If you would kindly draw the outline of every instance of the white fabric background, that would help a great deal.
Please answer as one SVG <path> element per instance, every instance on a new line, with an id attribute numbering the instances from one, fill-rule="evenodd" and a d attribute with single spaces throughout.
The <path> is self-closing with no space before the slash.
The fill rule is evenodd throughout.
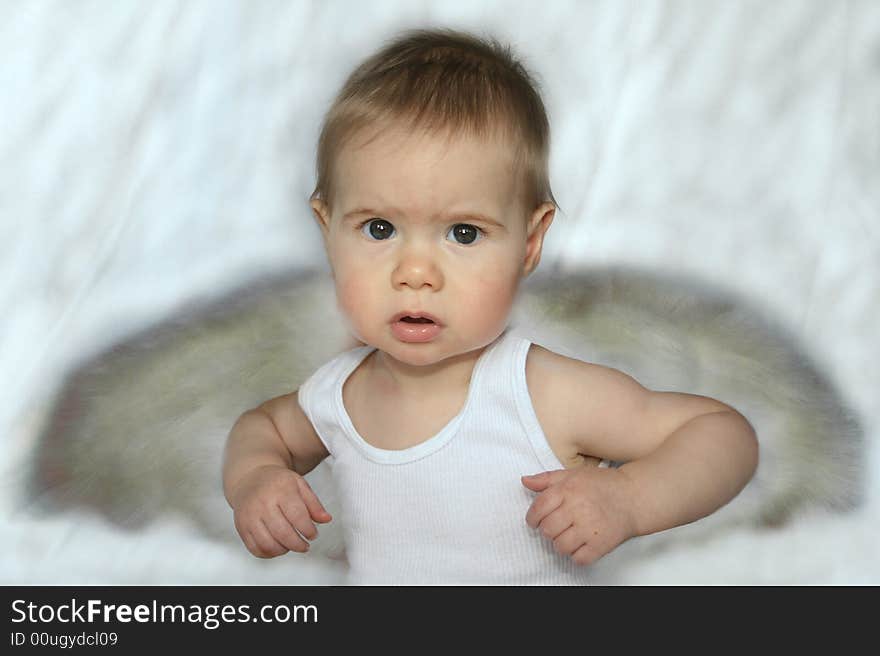
<path id="1" fill-rule="evenodd" d="M 841 518 L 816 514 L 777 531 L 743 531 L 644 560 L 628 573 L 624 583 L 880 583 L 878 552 L 880 397 L 880 4 L 871 0 L 529 2 L 425 1 L 323 2 L 160 2 L 33 2 L 0 4 L 0 224 L 6 237 L 0 247 L 0 296 L 7 311 L 0 325 L 0 461 L 11 470 L 22 463 L 47 400 L 70 365 L 114 339 L 169 314 L 191 297 L 232 286 L 246 276 L 296 266 L 322 266 L 323 254 L 305 202 L 313 184 L 314 145 L 322 113 L 346 74 L 360 59 L 401 28 L 438 25 L 490 32 L 511 43 L 541 80 L 553 128 L 552 177 L 562 211 L 551 231 L 542 265 L 634 264 L 691 274 L 743 292 L 796 332 L 866 421 L 872 487 L 865 508 Z M 265 563 L 229 546 L 205 541 L 192 527 L 171 518 L 138 533 L 122 533 L 90 515 L 37 521 L 14 511 L 12 483 L 0 487 L 0 581 L 36 583 L 308 583 L 333 581 L 321 564 L 289 556 Z"/>

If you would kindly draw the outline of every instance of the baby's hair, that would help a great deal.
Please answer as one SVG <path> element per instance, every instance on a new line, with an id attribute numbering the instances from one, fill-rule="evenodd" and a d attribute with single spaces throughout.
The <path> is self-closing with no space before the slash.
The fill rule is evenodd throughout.
<path id="1" fill-rule="evenodd" d="M 323 200 L 330 208 L 334 191 L 334 161 L 346 143 L 366 128 L 381 130 L 392 125 L 402 125 L 410 130 L 485 138 L 500 136 L 512 144 L 514 169 L 522 176 L 522 196 L 528 212 L 547 200 L 556 204 L 550 185 L 548 169 L 550 130 L 546 111 L 535 80 L 512 54 L 510 48 L 496 41 L 449 29 L 422 29 L 405 32 L 373 54 L 351 73 L 325 116 L 317 151 L 317 183 L 311 198 Z"/>

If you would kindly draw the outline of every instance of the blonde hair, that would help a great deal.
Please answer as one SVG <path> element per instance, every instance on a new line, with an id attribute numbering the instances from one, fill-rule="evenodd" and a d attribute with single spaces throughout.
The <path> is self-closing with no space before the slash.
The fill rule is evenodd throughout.
<path id="1" fill-rule="evenodd" d="M 496 41 L 449 29 L 407 31 L 368 58 L 351 73 L 326 114 L 318 143 L 316 165 L 317 183 L 311 198 L 322 200 L 330 207 L 334 191 L 334 161 L 346 143 L 366 128 L 402 123 L 410 129 L 486 138 L 498 135 L 507 138 L 512 145 L 514 168 L 523 178 L 523 200 L 529 212 L 547 200 L 556 204 L 550 187 L 548 169 L 550 130 L 545 108 L 535 81 L 507 47 Z"/>

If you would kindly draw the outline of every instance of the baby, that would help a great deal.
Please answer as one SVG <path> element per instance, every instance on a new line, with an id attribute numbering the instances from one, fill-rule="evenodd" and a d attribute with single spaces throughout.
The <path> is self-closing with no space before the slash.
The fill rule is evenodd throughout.
<path id="1" fill-rule="evenodd" d="M 559 355 L 513 333 L 508 321 L 522 280 L 539 265 L 543 241 L 557 208 L 548 181 L 549 128 L 543 103 L 528 73 L 501 44 L 458 32 L 433 30 L 406 33 L 365 61 L 349 78 L 326 116 L 318 147 L 318 181 L 311 202 L 331 266 L 339 307 L 353 335 L 363 343 L 324 364 L 296 391 L 265 402 L 242 415 L 229 432 L 222 480 L 237 530 L 249 551 L 260 558 L 307 551 L 319 525 L 332 520 L 303 476 L 329 455 L 339 495 L 351 584 L 579 584 L 589 582 L 589 565 L 628 539 L 688 523 L 712 513 L 735 497 L 755 473 L 759 448 L 751 424 L 728 404 L 699 395 L 651 391 L 620 371 Z"/>

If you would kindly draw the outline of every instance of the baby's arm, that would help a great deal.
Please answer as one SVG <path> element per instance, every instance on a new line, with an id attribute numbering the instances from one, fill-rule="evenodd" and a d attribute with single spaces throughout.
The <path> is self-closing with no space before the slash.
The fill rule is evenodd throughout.
<path id="1" fill-rule="evenodd" d="M 318 536 L 314 522 L 327 523 L 331 518 L 303 477 L 329 454 L 299 405 L 296 392 L 267 401 L 240 416 L 230 432 L 226 446 L 223 470 L 223 485 L 226 498 L 234 512 L 235 527 L 249 551 L 257 557 L 274 557 L 290 551 L 308 552 L 308 544 L 304 538 L 311 540 Z"/>
<path id="2" fill-rule="evenodd" d="M 651 391 L 620 371 L 555 355 L 544 359 L 544 380 L 551 386 L 559 412 L 565 440 L 576 446 L 577 451 L 624 463 L 620 468 L 579 468 L 547 472 L 523 479 L 524 486 L 539 493 L 528 512 L 527 523 L 554 541 L 554 546 L 581 564 L 591 563 L 630 537 L 652 533 L 697 520 L 713 512 L 734 498 L 751 478 L 757 466 L 758 448 L 755 433 L 747 420 L 734 409 L 714 399 L 698 395 Z"/>

